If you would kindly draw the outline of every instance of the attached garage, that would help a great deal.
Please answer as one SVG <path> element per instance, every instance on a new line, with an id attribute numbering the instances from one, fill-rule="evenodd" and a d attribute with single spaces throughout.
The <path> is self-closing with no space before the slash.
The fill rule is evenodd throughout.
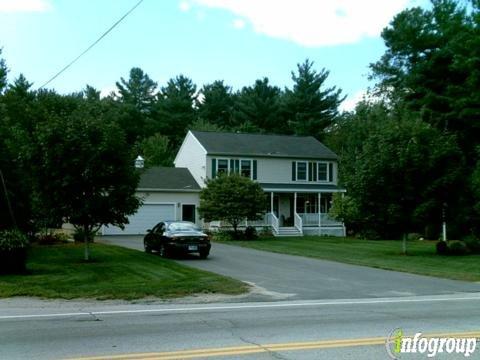
<path id="1" fill-rule="evenodd" d="M 103 231 L 103 235 L 139 235 L 144 234 L 156 224 L 161 221 L 176 219 L 175 212 L 175 204 L 154 204 L 144 203 L 135 214 L 129 217 L 129 223 L 125 226 L 124 230 L 118 227 L 113 226 L 105 227 Z"/>
<path id="2" fill-rule="evenodd" d="M 142 235 L 146 233 L 147 229 L 150 229 L 160 221 L 171 220 L 185 220 L 194 222 L 200 224 L 197 212 L 199 204 L 199 196 L 200 188 L 187 168 L 180 168 L 152 167 L 154 168 L 145 169 L 141 177 L 137 192 L 137 196 L 142 199 L 143 203 L 135 214 L 129 217 L 129 224 L 126 224 L 124 230 L 114 226 L 104 226 L 101 231 L 102 235 Z"/>

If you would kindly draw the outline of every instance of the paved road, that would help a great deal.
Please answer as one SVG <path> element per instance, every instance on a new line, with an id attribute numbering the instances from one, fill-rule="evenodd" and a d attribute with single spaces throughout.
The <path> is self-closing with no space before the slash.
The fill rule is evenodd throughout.
<path id="1" fill-rule="evenodd" d="M 205 270 L 229 276 L 252 283 L 266 290 L 264 297 L 258 296 L 253 300 L 318 299 L 343 299 L 451 294 L 469 292 L 480 292 L 480 283 L 473 283 L 442 279 L 339 263 L 335 262 L 267 252 L 215 243 L 212 248 L 210 257 L 206 260 L 201 260 L 193 256 L 178 261 L 183 264 Z M 143 245 L 141 237 L 103 237 L 101 241 L 136 249 L 143 250 Z"/>
<path id="2" fill-rule="evenodd" d="M 224 355 L 213 359 L 337 359 L 354 360 L 388 359 L 382 339 L 364 341 L 368 338 L 385 338 L 394 328 L 401 328 L 408 336 L 418 332 L 429 333 L 443 333 L 476 332 L 480 337 L 480 294 L 473 295 L 378 299 L 341 301 L 337 300 L 230 304 L 186 305 L 129 305 L 104 302 L 83 304 L 74 302 L 37 302 L 30 300 L 0 300 L 0 358 L 12 360 L 23 359 L 60 359 L 84 356 L 107 356 L 136 353 L 150 353 L 148 358 L 163 359 L 185 359 L 184 353 L 165 356 L 164 352 L 179 351 L 191 351 L 192 358 L 208 358 L 219 353 Z M 439 359 L 460 359 L 464 356 L 440 356 Z M 469 358 L 474 359 L 480 358 L 480 348 Z M 406 359 L 426 359 L 426 355 L 419 357 L 401 356 Z M 312 342 L 314 346 L 306 346 L 305 342 Z M 348 340 L 347 347 L 341 340 Z M 275 344 L 266 348 L 266 344 Z M 140 356 L 135 359 L 148 357 Z"/>

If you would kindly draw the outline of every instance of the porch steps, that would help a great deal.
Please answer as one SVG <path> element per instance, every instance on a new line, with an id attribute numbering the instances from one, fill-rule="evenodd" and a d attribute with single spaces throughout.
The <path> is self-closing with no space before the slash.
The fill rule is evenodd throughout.
<path id="1" fill-rule="evenodd" d="M 274 234 L 274 236 L 278 237 L 297 236 L 301 236 L 303 235 L 301 231 L 300 231 L 295 227 L 279 227 L 278 233 Z"/>

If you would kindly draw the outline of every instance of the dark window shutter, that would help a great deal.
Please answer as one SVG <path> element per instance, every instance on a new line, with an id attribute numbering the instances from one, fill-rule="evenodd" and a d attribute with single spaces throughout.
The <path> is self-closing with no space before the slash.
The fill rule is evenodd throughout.
<path id="1" fill-rule="evenodd" d="M 296 181 L 296 163 L 294 160 L 292 163 L 292 181 Z"/>
<path id="2" fill-rule="evenodd" d="M 253 160 L 253 180 L 257 180 L 257 160 Z"/>
<path id="3" fill-rule="evenodd" d="M 313 164 L 314 163 L 310 162 L 308 164 L 308 179 L 306 180 L 310 181 L 313 181 Z"/>
<path id="4" fill-rule="evenodd" d="M 234 163 L 234 159 L 230 159 L 230 165 L 229 167 L 230 173 L 234 173 L 235 172 Z"/>
<path id="5" fill-rule="evenodd" d="M 211 171 L 212 173 L 212 179 L 216 177 L 216 159 L 214 158 L 212 158 L 212 163 L 211 161 L 212 167 Z"/>
<path id="6" fill-rule="evenodd" d="M 333 163 L 330 162 L 329 165 L 329 182 L 333 182 Z"/>
<path id="7" fill-rule="evenodd" d="M 236 173 L 240 173 L 240 170 L 239 159 L 236 159 L 235 162 L 235 171 Z"/>
<path id="8" fill-rule="evenodd" d="M 315 161 L 313 164 L 313 181 L 317 181 L 317 164 Z"/>

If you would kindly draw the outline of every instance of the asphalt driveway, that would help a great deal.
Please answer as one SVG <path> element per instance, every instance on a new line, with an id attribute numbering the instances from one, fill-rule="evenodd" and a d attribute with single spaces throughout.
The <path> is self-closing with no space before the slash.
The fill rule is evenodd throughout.
<path id="1" fill-rule="evenodd" d="M 257 287 L 259 298 L 284 300 L 289 299 L 302 300 L 325 299 L 343 299 L 389 297 L 450 294 L 470 292 L 480 292 L 480 283 L 474 283 L 430 277 L 353 265 L 335 262 L 267 252 L 228 245 L 214 243 L 208 260 L 201 260 L 194 256 L 175 260 L 182 264 L 228 276 L 251 283 Z M 120 236 L 109 236 L 98 239 L 104 243 L 113 244 L 143 251 L 142 237 Z"/>

